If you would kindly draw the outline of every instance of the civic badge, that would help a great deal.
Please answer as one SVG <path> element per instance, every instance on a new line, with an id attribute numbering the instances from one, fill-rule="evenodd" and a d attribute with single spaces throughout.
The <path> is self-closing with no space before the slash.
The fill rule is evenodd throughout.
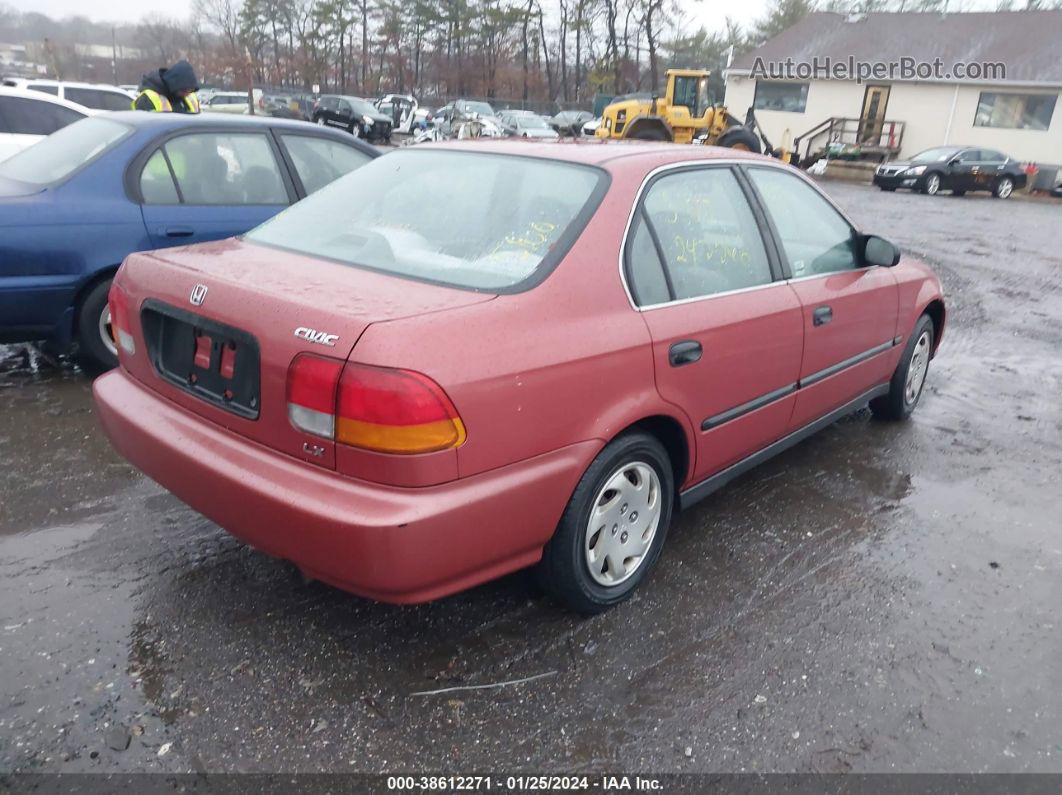
<path id="1" fill-rule="evenodd" d="M 191 304 L 195 306 L 199 306 L 203 304 L 209 288 L 205 285 L 200 283 L 193 286 L 189 299 Z"/>

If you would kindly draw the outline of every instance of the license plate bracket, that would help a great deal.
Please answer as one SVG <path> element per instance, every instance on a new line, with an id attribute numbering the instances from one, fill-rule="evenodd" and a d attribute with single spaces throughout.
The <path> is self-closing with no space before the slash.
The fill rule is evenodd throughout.
<path id="1" fill-rule="evenodd" d="M 225 410 L 248 419 L 257 419 L 260 412 L 260 352 L 256 338 L 247 332 L 149 298 L 141 309 L 141 322 L 150 359 L 159 376 L 175 386 Z"/>

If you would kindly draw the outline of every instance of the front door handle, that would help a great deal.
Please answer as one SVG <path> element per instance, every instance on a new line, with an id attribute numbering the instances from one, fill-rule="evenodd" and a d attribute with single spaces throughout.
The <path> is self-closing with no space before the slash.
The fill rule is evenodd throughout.
<path id="1" fill-rule="evenodd" d="M 813 311 L 813 326 L 819 326 L 827 324 L 832 321 L 832 308 L 829 306 L 820 306 Z"/>
<path id="2" fill-rule="evenodd" d="M 696 341 L 689 340 L 673 343 L 669 349 L 669 362 L 672 367 L 677 367 L 698 362 L 702 355 L 702 347 L 700 343 Z"/>
<path id="3" fill-rule="evenodd" d="M 194 234 L 194 230 L 192 227 L 184 226 L 169 226 L 164 229 L 164 233 L 166 237 L 176 238 L 183 237 L 189 237 Z"/>

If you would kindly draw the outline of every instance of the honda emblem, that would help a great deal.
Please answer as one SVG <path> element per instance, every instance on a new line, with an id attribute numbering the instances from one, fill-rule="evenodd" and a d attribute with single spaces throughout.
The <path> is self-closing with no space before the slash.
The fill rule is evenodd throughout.
<path id="1" fill-rule="evenodd" d="M 209 288 L 205 285 L 200 283 L 195 285 L 192 289 L 189 300 L 192 305 L 199 306 L 203 304 Z"/>

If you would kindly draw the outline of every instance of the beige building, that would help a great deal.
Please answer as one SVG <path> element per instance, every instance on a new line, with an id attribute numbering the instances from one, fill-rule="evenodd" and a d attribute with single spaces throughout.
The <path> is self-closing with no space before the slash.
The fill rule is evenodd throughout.
<path id="1" fill-rule="evenodd" d="M 817 12 L 740 58 L 725 73 L 727 107 L 739 117 L 751 106 L 772 144 L 794 146 L 802 157 L 821 150 L 831 143 L 890 158 L 907 157 L 932 146 L 951 144 L 995 148 L 1017 159 L 1042 164 L 1062 164 L 1062 55 L 1062 11 L 949 14 L 879 13 L 852 16 Z M 862 69 L 865 79 L 855 78 Z"/>

